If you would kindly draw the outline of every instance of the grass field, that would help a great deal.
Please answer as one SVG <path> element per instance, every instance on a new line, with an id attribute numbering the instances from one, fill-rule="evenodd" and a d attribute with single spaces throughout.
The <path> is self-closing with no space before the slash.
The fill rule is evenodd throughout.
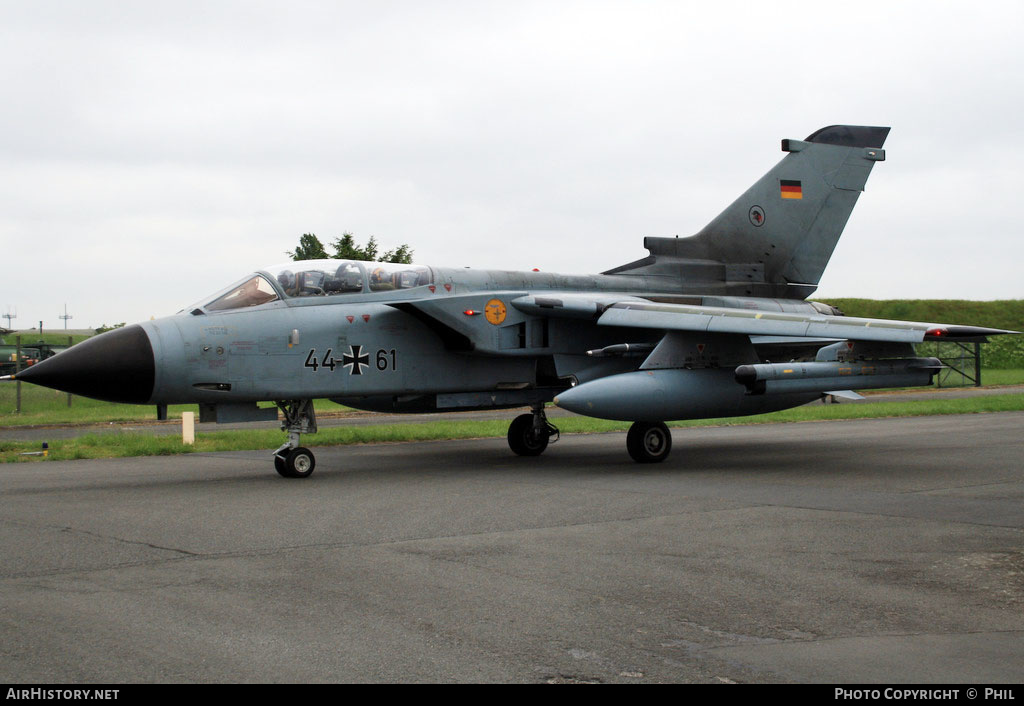
<path id="1" fill-rule="evenodd" d="M 1024 384 L 1024 369 L 983 369 L 982 374 L 982 381 L 986 387 L 993 386 L 1018 385 Z"/>
<path id="2" fill-rule="evenodd" d="M 156 421 L 156 408 L 152 405 L 137 405 L 109 403 L 82 397 L 74 396 L 70 408 L 65 393 L 26 383 L 22 385 L 21 413 L 16 413 L 16 383 L 0 383 L 0 427 L 36 425 L 83 424 L 117 422 Z M 326 413 L 349 410 L 328 400 L 317 400 L 315 404 L 317 412 Z M 182 411 L 191 411 L 198 414 L 198 404 L 169 406 L 168 417 L 180 419 Z"/>
<path id="3" fill-rule="evenodd" d="M 41 335 L 32 331 L 19 334 L 8 334 L 3 337 L 7 345 L 14 346 L 18 335 L 20 335 L 22 346 L 29 347 L 33 346 L 41 341 L 50 345 L 63 346 L 68 344 L 69 335 L 64 333 L 56 332 L 45 332 Z M 72 344 L 80 343 L 91 336 L 76 334 L 71 336 Z"/>
<path id="4" fill-rule="evenodd" d="M 848 419 L 1024 411 L 1024 392 L 962 399 L 932 399 L 926 394 L 919 400 L 838 405 L 813 405 L 759 416 L 675 422 L 669 424 L 674 427 L 711 426 L 840 420 Z M 194 446 L 183 446 L 179 436 L 156 437 L 144 434 L 88 435 L 65 441 L 55 441 L 50 446 L 48 460 L 58 460 L 183 454 L 187 453 L 265 449 L 269 452 L 283 442 L 282 432 L 274 430 L 207 432 L 199 436 Z M 491 421 L 448 421 L 417 424 L 329 427 L 303 439 L 304 445 L 319 446 L 453 439 L 503 437 L 507 434 L 508 420 Z M 562 434 L 626 431 L 630 423 L 576 417 L 558 419 Z M 37 443 L 0 441 L 0 462 L 41 461 L 42 457 L 21 454 L 40 451 Z"/>

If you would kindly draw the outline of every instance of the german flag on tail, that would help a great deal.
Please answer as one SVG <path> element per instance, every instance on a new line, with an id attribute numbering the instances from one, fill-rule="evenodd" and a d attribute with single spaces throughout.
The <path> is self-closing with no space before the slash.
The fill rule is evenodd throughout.
<path id="1" fill-rule="evenodd" d="M 802 199 L 802 184 L 800 180 L 780 180 L 780 196 L 784 199 Z"/>

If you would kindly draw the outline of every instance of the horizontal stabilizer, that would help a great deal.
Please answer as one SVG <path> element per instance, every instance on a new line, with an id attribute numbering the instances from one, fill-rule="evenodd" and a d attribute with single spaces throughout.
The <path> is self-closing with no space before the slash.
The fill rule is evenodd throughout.
<path id="1" fill-rule="evenodd" d="M 860 401 L 866 398 L 852 390 L 833 390 L 831 391 L 826 391 L 821 394 L 824 396 L 834 397 L 851 401 Z"/>

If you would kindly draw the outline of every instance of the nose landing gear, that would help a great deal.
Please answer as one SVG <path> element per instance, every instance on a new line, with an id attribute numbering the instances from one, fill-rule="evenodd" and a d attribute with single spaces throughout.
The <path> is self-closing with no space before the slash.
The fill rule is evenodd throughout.
<path id="1" fill-rule="evenodd" d="M 316 433 L 317 425 L 312 400 L 292 400 L 288 401 L 276 401 L 277 405 L 284 415 L 281 428 L 289 433 L 289 440 L 273 453 L 275 468 L 280 475 L 287 478 L 306 478 L 315 470 L 315 457 L 310 450 L 299 445 L 301 433 Z"/>

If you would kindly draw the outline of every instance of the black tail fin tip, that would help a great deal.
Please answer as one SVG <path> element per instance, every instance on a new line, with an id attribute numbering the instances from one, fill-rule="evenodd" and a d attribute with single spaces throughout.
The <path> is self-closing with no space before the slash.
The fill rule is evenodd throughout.
<path id="1" fill-rule="evenodd" d="M 832 125 L 817 130 L 805 139 L 806 142 L 852 147 L 874 147 L 879 148 L 883 147 L 891 127 L 837 125 Z"/>

